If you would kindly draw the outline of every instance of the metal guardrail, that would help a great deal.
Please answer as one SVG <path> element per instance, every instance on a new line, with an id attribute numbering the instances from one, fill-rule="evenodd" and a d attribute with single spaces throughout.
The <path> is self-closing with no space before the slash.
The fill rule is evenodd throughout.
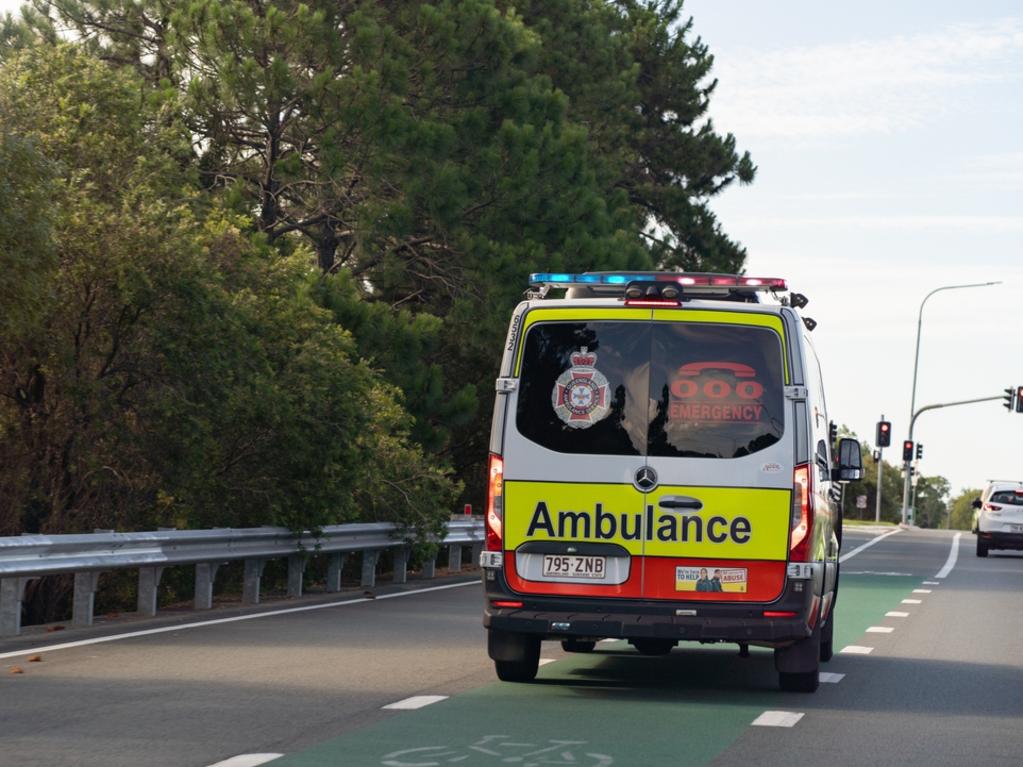
<path id="1" fill-rule="evenodd" d="M 302 596 L 304 568 L 312 556 L 327 556 L 327 592 L 338 592 L 341 588 L 341 573 L 346 555 L 361 552 L 361 586 L 374 587 L 379 556 L 385 549 L 394 551 L 394 583 L 406 583 L 409 551 L 405 542 L 397 537 L 397 528 L 388 522 L 326 526 L 318 536 L 275 527 L 118 533 L 111 532 L 71 535 L 26 535 L 0 538 L 0 637 L 20 634 L 22 603 L 27 583 L 46 575 L 74 573 L 73 626 L 89 626 L 93 621 L 95 595 L 101 572 L 120 569 L 139 569 L 137 610 L 140 615 L 153 616 L 157 613 L 157 591 L 165 567 L 191 565 L 196 567 L 194 607 L 200 610 L 212 608 L 214 583 L 217 570 L 223 563 L 244 561 L 243 604 L 259 604 L 262 572 L 269 559 L 288 558 L 288 597 Z M 472 546 L 472 562 L 477 560 L 485 538 L 482 520 L 467 518 L 447 522 L 446 534 L 440 543 L 448 548 L 449 569 L 461 569 L 463 546 Z M 423 577 L 434 578 L 436 561 L 423 562 Z"/>

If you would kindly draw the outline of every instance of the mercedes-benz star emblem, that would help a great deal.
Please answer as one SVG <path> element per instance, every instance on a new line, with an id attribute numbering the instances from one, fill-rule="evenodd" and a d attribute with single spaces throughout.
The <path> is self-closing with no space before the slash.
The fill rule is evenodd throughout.
<path id="1" fill-rule="evenodd" d="M 647 465 L 638 470 L 635 476 L 634 481 L 635 486 L 642 491 L 647 492 L 653 489 L 658 484 L 658 479 L 656 471 Z"/>

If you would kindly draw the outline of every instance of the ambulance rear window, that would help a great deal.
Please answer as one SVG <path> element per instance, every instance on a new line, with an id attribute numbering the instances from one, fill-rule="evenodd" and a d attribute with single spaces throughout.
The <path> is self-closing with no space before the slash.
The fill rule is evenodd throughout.
<path id="1" fill-rule="evenodd" d="M 523 436 L 553 451 L 581 454 L 733 458 L 755 453 L 777 442 L 783 434 L 783 377 L 781 341 L 776 332 L 760 327 L 676 322 L 599 322 L 583 323 L 555 322 L 535 324 L 526 335 L 515 424 Z"/>

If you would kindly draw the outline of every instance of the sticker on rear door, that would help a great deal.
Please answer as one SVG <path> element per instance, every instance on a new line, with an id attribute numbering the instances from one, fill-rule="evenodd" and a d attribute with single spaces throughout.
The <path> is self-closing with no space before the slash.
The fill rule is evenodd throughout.
<path id="1" fill-rule="evenodd" d="M 675 577 L 675 591 L 746 593 L 747 589 L 747 568 L 737 568 L 677 567 Z"/>
<path id="2" fill-rule="evenodd" d="M 588 347 L 582 347 L 579 351 L 571 355 L 572 366 L 561 374 L 556 381 L 552 394 L 552 404 L 556 413 L 560 419 L 572 428 L 587 428 L 606 417 L 610 411 L 610 386 L 607 378 L 596 369 L 597 354 L 588 351 Z"/>

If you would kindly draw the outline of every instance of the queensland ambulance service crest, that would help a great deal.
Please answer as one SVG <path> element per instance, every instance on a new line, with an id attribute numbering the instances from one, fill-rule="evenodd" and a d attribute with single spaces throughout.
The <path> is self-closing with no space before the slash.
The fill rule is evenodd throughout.
<path id="1" fill-rule="evenodd" d="M 588 351 L 587 347 L 583 347 L 571 356 L 572 367 L 562 373 L 557 380 L 552 395 L 552 404 L 556 413 L 565 423 L 574 428 L 586 428 L 606 417 L 610 410 L 610 387 L 607 378 L 595 368 L 597 354 Z"/>

